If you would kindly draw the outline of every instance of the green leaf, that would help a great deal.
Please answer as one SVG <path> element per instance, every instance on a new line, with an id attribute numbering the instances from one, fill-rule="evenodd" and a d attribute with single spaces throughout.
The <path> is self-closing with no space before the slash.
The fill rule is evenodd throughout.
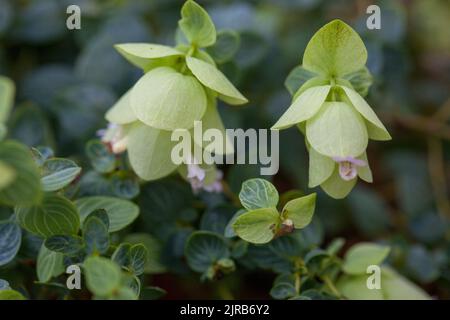
<path id="1" fill-rule="evenodd" d="M 278 192 L 272 183 L 264 179 L 256 178 L 247 180 L 243 183 L 239 196 L 242 205 L 248 210 L 252 210 L 262 208 L 276 208 L 279 200 Z"/>
<path id="2" fill-rule="evenodd" d="M 49 193 L 44 196 L 42 204 L 30 207 L 19 207 L 15 210 L 20 224 L 23 228 L 30 232 L 45 238 L 55 235 L 73 235 L 77 234 L 80 225 L 80 221 L 77 209 L 71 201 L 59 195 Z"/>
<path id="3" fill-rule="evenodd" d="M 431 298 L 426 292 L 406 278 L 402 276 L 392 269 L 387 267 L 382 267 L 382 277 L 381 281 L 382 285 L 382 290 L 384 294 L 385 299 L 392 300 L 430 300 Z"/>
<path id="4" fill-rule="evenodd" d="M 96 295 L 100 297 L 106 297 L 111 296 L 113 292 L 119 288 L 121 283 L 122 273 L 120 267 L 109 259 L 101 257 L 90 257 L 85 260 L 84 265 L 83 263 L 86 279 L 86 283 L 89 290 Z"/>
<path id="5" fill-rule="evenodd" d="M 86 219 L 84 219 L 85 224 L 86 222 L 89 218 L 94 217 L 98 218 L 106 227 L 109 230 L 110 223 L 108 215 L 106 210 L 104 209 L 96 209 L 88 215 Z"/>
<path id="6" fill-rule="evenodd" d="M 157 44 L 141 43 L 124 43 L 122 44 L 117 44 L 114 46 L 118 52 L 134 65 L 147 71 L 157 66 L 166 65 L 171 65 L 175 63 L 179 57 L 184 54 L 177 50 L 170 47 Z"/>
<path id="7" fill-rule="evenodd" d="M 231 238 L 237 236 L 237 235 L 234 230 L 233 227 L 234 222 L 236 221 L 238 217 L 247 212 L 246 210 L 242 209 L 238 211 L 237 211 L 230 220 L 227 224 L 225 228 L 224 235 L 227 238 Z"/>
<path id="8" fill-rule="evenodd" d="M 348 250 L 345 256 L 343 267 L 343 271 L 348 274 L 365 274 L 368 266 L 373 265 L 377 265 L 381 264 L 388 255 L 390 251 L 390 247 L 375 244 L 371 243 L 359 243 Z"/>
<path id="9" fill-rule="evenodd" d="M 217 63 L 221 64 L 227 62 L 232 59 L 237 52 L 239 48 L 240 44 L 240 37 L 238 33 L 234 31 L 230 30 L 222 30 L 217 33 L 217 40 L 215 44 L 207 49 L 207 51 Z"/>
<path id="10" fill-rule="evenodd" d="M 137 118 L 131 108 L 130 100 L 131 92 L 131 88 L 109 109 L 105 116 L 106 120 L 111 123 L 120 124 L 128 124 L 132 122 L 137 121 Z"/>
<path id="11" fill-rule="evenodd" d="M 5 265 L 14 259 L 18 252 L 20 248 L 21 244 L 22 233 L 20 227 L 16 223 L 7 221 L 2 221 L 0 224 L 0 266 Z"/>
<path id="12" fill-rule="evenodd" d="M 331 86 L 328 85 L 324 86 L 313 87 L 308 89 L 304 92 L 297 98 L 272 128 L 278 130 L 287 128 L 307 120 L 311 118 L 318 113 L 321 108 L 324 104 L 326 98 L 330 90 Z"/>
<path id="13" fill-rule="evenodd" d="M 4 123 L 8 120 L 10 112 L 14 102 L 15 87 L 13 82 L 8 78 L 0 76 L 0 123 Z"/>
<path id="14" fill-rule="evenodd" d="M 37 167 L 32 157 L 31 152 L 24 146 L 18 143 L 11 141 L 5 141 L 0 144 L 0 161 L 5 165 L 13 169 L 15 173 L 15 177 L 14 181 L 9 183 L 7 188 L 0 190 L 0 203 L 11 206 L 16 205 L 32 205 L 38 203 L 42 197 L 40 175 Z"/>
<path id="15" fill-rule="evenodd" d="M 369 89 L 373 82 L 373 78 L 368 68 L 367 67 L 363 67 L 362 69 L 346 75 L 344 79 L 349 81 L 351 85 L 357 93 L 363 97 L 367 96 Z"/>
<path id="16" fill-rule="evenodd" d="M 309 195 L 299 198 L 287 202 L 282 211 L 282 219 L 288 219 L 292 220 L 295 229 L 301 229 L 307 226 L 311 221 L 315 210 L 316 194 L 314 193 Z"/>
<path id="17" fill-rule="evenodd" d="M 205 86 L 218 93 L 220 99 L 231 105 L 238 105 L 243 104 L 249 102 L 234 86 L 226 77 L 222 72 L 212 65 L 201 60 L 191 57 L 187 57 L 186 62 L 188 67 L 197 79 Z"/>
<path id="18" fill-rule="evenodd" d="M 309 80 L 317 76 L 317 74 L 308 70 L 301 66 L 297 66 L 291 71 L 286 79 L 285 84 L 285 86 L 288 90 L 291 95 L 293 95 Z"/>
<path id="19" fill-rule="evenodd" d="M 138 123 L 133 125 L 129 132 L 128 139 L 128 155 L 132 168 L 139 177 L 146 180 L 156 180 L 168 175 L 178 167 L 172 160 L 171 153 L 176 142 L 171 141 L 171 132 L 163 130 L 158 130 L 140 123 Z"/>
<path id="20" fill-rule="evenodd" d="M 188 129 L 194 126 L 194 121 L 200 120 L 205 112 L 207 103 L 205 91 L 198 81 L 192 76 L 180 74 L 172 68 L 164 67 L 159 67 L 147 73 L 139 79 L 131 91 L 130 102 L 132 108 L 137 118 L 145 124 L 154 128 L 163 130 Z M 201 62 L 209 66 L 207 63 Z"/>
<path id="21" fill-rule="evenodd" d="M 341 77 L 345 75 L 356 71 L 364 67 L 367 59 L 367 51 L 363 42 L 357 33 L 349 26 L 341 20 L 334 20 L 327 24 L 317 31 L 306 47 L 303 59 L 303 67 L 311 71 L 316 72 L 331 77 Z"/>
<path id="22" fill-rule="evenodd" d="M 43 190 L 48 192 L 60 190 L 68 185 L 78 176 L 82 169 L 73 161 L 67 159 L 57 158 L 53 158 L 48 160 L 43 164 L 42 171 L 42 176 L 41 181 L 43 186 Z"/>
<path id="23" fill-rule="evenodd" d="M 280 216 L 278 212 L 275 208 L 260 208 L 240 215 L 233 224 L 233 229 L 238 236 L 244 240 L 252 243 L 261 244 L 266 243 L 272 240 L 278 228 L 280 221 Z"/>
<path id="24" fill-rule="evenodd" d="M 84 248 L 85 244 L 82 238 L 78 236 L 64 235 L 58 235 L 47 238 L 45 241 L 45 245 L 49 250 L 60 253 L 70 256 L 75 256 Z"/>
<path id="25" fill-rule="evenodd" d="M 0 190 L 4 189 L 5 188 L 14 181 L 16 177 L 16 173 L 13 167 L 1 161 L 0 162 Z"/>
<path id="26" fill-rule="evenodd" d="M 332 174 L 325 182 L 320 185 L 321 187 L 327 194 L 336 199 L 342 199 L 346 197 L 350 192 L 356 184 L 357 180 L 356 178 L 349 181 L 345 181 L 340 177 L 337 165 L 335 163 L 334 169 Z"/>
<path id="27" fill-rule="evenodd" d="M 47 249 L 46 245 L 42 244 L 37 259 L 36 272 L 37 270 L 37 277 L 39 281 L 45 283 L 49 281 L 52 277 L 56 277 L 64 272 L 63 258 L 63 254 Z"/>
<path id="28" fill-rule="evenodd" d="M 24 296 L 20 293 L 17 291 L 10 289 L 6 289 L 8 290 L 0 290 L 0 300 L 26 300 Z"/>
<path id="29" fill-rule="evenodd" d="M 311 189 L 321 184 L 327 180 L 332 174 L 335 169 L 336 165 L 334 161 L 329 157 L 324 156 L 319 153 L 312 148 L 309 148 L 309 181 L 308 185 Z"/>
<path id="30" fill-rule="evenodd" d="M 206 231 L 195 231 L 187 240 L 185 248 L 185 254 L 188 264 L 194 271 L 201 272 L 205 272 L 218 261 L 223 258 L 229 258 L 229 251 L 225 242 L 224 238 L 214 233 Z"/>
<path id="31" fill-rule="evenodd" d="M 147 250 L 147 256 L 146 263 L 144 269 L 144 273 L 149 274 L 157 274 L 166 272 L 166 268 L 162 262 L 162 244 L 155 238 L 149 234 L 145 233 L 132 233 L 125 237 L 124 241 L 131 244 L 143 244 Z"/>
<path id="32" fill-rule="evenodd" d="M 207 47 L 213 45 L 216 41 L 216 30 L 214 24 L 208 14 L 203 8 L 193 1 L 189 0 L 186 1 L 181 10 L 181 18 L 178 23 L 180 28 L 190 43 L 197 47 Z"/>
<path id="33" fill-rule="evenodd" d="M 108 225 L 104 224 L 102 220 L 95 216 L 89 215 L 83 223 L 82 233 L 84 241 L 86 245 L 86 252 L 88 255 L 95 254 L 104 254 L 108 250 L 110 243 L 109 235 L 108 230 Z"/>
<path id="34" fill-rule="evenodd" d="M 90 140 L 86 145 L 86 154 L 95 170 L 102 173 L 107 173 L 111 172 L 115 169 L 116 165 L 116 159 L 114 154 L 110 152 L 105 144 L 98 140 Z"/>
<path id="35" fill-rule="evenodd" d="M 292 284 L 283 282 L 285 283 L 280 283 L 275 285 L 270 291 L 270 294 L 274 299 L 283 300 L 290 298 L 296 295 L 297 293 L 295 288 Z"/>
<path id="36" fill-rule="evenodd" d="M 115 250 L 112 256 L 111 255 L 111 260 L 118 264 L 119 266 L 124 267 L 128 265 L 129 265 L 129 259 L 130 261 L 129 253 L 131 246 L 131 244 L 127 243 L 121 243 Z"/>
<path id="37" fill-rule="evenodd" d="M 112 197 L 100 196 L 94 196 L 92 197 L 87 197 L 76 200 L 75 203 L 79 211 L 81 222 L 83 223 L 87 216 L 97 209 L 103 209 L 107 212 L 110 224 L 109 228 L 109 232 L 115 232 L 124 228 L 133 222 L 139 214 L 139 207 L 133 203 L 129 201 Z"/>
<path id="38" fill-rule="evenodd" d="M 164 289 L 157 287 L 151 286 L 153 287 L 149 287 L 143 288 L 141 295 L 142 295 L 141 299 L 146 300 L 155 300 L 159 299 L 167 294 L 167 293 Z"/>
<path id="39" fill-rule="evenodd" d="M 306 123 L 306 132 L 307 140 L 316 151 L 323 155 L 331 157 L 357 157 L 365 152 L 368 144 L 368 136 L 365 124 L 362 118 L 352 107 L 345 103 L 341 102 L 325 102 L 323 106 L 317 114 Z"/>
<path id="40" fill-rule="evenodd" d="M 368 273 L 363 275 L 351 276 L 345 275 L 339 278 L 338 283 L 337 281 L 336 286 L 340 293 L 344 295 L 347 298 L 353 300 L 383 300 L 384 298 L 383 291 L 380 289 L 368 289 L 367 285 Z M 385 283 L 381 282 L 382 289 Z"/>
<path id="41" fill-rule="evenodd" d="M 129 264 L 128 266 L 131 271 L 137 276 L 143 274 L 145 269 L 146 263 L 148 259 L 148 252 L 146 248 L 143 244 L 136 244 L 131 247 L 129 251 Z"/>
<path id="42" fill-rule="evenodd" d="M 351 89 L 344 86 L 341 86 L 351 103 L 354 107 L 367 121 L 369 138 L 382 141 L 391 140 L 391 137 L 387 130 L 378 118 L 375 113 L 367 103 L 358 93 Z"/>

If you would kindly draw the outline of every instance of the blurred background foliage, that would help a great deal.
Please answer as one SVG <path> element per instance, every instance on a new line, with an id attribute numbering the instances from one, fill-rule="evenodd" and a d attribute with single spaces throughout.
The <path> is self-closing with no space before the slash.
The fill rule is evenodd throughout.
<path id="1" fill-rule="evenodd" d="M 243 108 L 219 108 L 228 128 L 269 128 L 289 106 L 291 97 L 283 84 L 291 69 L 299 65 L 307 42 L 318 28 L 334 18 L 340 18 L 352 25 L 363 38 L 369 53 L 368 67 L 375 77 L 367 99 L 393 135 L 393 140 L 387 143 L 371 143 L 368 151 L 375 182 L 358 186 L 347 199 L 339 201 L 329 198 L 318 189 L 317 211 L 312 225 L 304 231 L 305 242 L 313 244 L 328 243 L 332 237 L 340 236 L 347 240 L 347 246 L 365 240 L 390 244 L 393 249 L 388 261 L 402 273 L 419 284 L 434 297 L 450 299 L 450 143 L 450 2 L 446 0 L 367 1 L 363 0 L 230 0 L 220 1 L 199 1 L 210 14 L 218 29 L 234 29 L 240 34 L 240 45 L 231 61 L 225 57 L 219 67 L 251 102 Z M 168 298 L 205 298 L 228 295 L 221 285 L 200 284 L 197 275 L 191 274 L 183 258 L 184 241 L 194 228 L 221 232 L 236 209 L 223 195 L 205 194 L 194 197 L 187 184 L 171 178 L 138 186 L 135 180 L 123 180 L 123 176 L 102 173 L 102 165 L 108 165 L 108 154 L 101 150 L 85 150 L 86 141 L 94 138 L 98 129 L 105 127 L 104 112 L 140 77 L 140 71 L 129 64 L 114 49 L 112 44 L 124 42 L 148 42 L 174 45 L 181 0 L 0 0 L 0 74 L 10 77 L 17 83 L 16 105 L 9 126 L 9 136 L 31 146 L 50 146 L 58 156 L 71 158 L 84 168 L 78 191 L 81 195 L 108 194 L 135 199 L 141 206 L 141 220 L 132 231 L 151 233 L 148 240 L 162 258 L 162 265 L 154 265 L 152 282 L 168 291 Z M 302 136 L 294 128 L 280 133 L 280 173 L 271 179 L 281 192 L 295 188 L 307 192 L 307 156 Z M 268 272 L 240 269 L 227 279 L 237 299 L 267 297 L 274 275 Z M 237 194 L 244 179 L 258 176 L 258 167 L 240 165 L 223 168 L 231 191 Z M 67 30 L 66 25 L 66 7 L 71 4 L 80 5 L 82 15 L 81 30 Z M 381 7 L 381 30 L 368 30 L 366 8 L 375 3 Z M 103 153 L 102 164 L 91 163 L 90 152 Z M 23 273 L 32 271 L 24 267 Z"/>

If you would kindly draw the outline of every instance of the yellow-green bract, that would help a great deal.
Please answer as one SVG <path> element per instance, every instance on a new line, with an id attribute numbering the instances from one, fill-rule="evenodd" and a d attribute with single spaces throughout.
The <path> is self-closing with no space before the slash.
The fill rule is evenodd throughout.
<path id="1" fill-rule="evenodd" d="M 217 98 L 231 105 L 245 104 L 247 100 L 215 65 L 214 61 L 203 48 L 214 45 L 216 38 L 216 29 L 206 11 L 193 1 L 187 1 L 182 8 L 182 18 L 179 23 L 180 28 L 190 45 L 181 45 L 175 48 L 156 44 L 140 43 L 128 43 L 115 45 L 116 49 L 129 61 L 142 69 L 145 73 L 131 89 L 126 92 L 106 114 L 106 119 L 116 126 L 111 129 L 104 141 L 111 144 L 114 152 L 121 152 L 127 149 L 131 165 L 139 177 L 146 180 L 155 180 L 168 175 L 176 170 L 178 166 L 171 161 L 171 152 L 174 144 L 171 140 L 171 135 L 174 130 L 180 129 L 191 130 L 196 121 L 202 121 L 203 129 L 214 128 L 220 130 L 226 138 L 224 126 L 217 110 Z M 194 141 L 195 144 L 203 148 L 203 141 Z M 219 150 L 206 150 L 211 153 L 224 153 Z M 228 151 L 230 142 L 225 140 Z M 180 171 L 186 172 L 185 168 Z"/>
<path id="2" fill-rule="evenodd" d="M 391 139 L 390 135 L 375 113 L 357 90 L 361 90 L 362 94 L 367 93 L 367 87 L 361 86 L 352 87 L 351 76 L 360 71 L 368 77 L 368 71 L 365 65 L 367 58 L 367 53 L 363 42 L 353 29 L 340 20 L 335 20 L 321 28 L 313 37 L 305 50 L 302 67 L 297 69 L 300 76 L 306 77 L 301 86 L 293 91 L 293 81 L 287 82 L 288 87 L 294 95 L 292 104 L 271 129 L 279 130 L 288 128 L 296 125 L 305 136 L 310 158 L 309 171 L 309 187 L 321 186 L 324 191 L 334 198 L 343 198 L 349 193 L 356 183 L 358 177 L 368 182 L 372 182 L 372 175 L 366 153 L 369 139 L 382 141 Z M 371 82 L 366 81 L 365 85 Z"/>

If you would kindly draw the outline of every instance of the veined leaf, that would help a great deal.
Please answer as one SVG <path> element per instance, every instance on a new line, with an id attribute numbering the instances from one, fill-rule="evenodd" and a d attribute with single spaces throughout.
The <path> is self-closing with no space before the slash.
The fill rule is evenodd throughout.
<path id="1" fill-rule="evenodd" d="M 129 253 L 129 269 L 137 276 L 143 274 L 145 269 L 146 263 L 148 259 L 148 252 L 146 248 L 143 244 L 135 244 L 130 248 Z"/>
<path id="2" fill-rule="evenodd" d="M 0 161 L 0 190 L 4 189 L 6 187 L 12 183 L 15 179 L 16 177 L 16 173 L 13 167 L 7 164 L 2 161 Z"/>
<path id="3" fill-rule="evenodd" d="M 136 83 L 131 92 L 130 101 L 131 106 L 137 118 L 145 124 L 154 128 L 163 130 L 188 129 L 194 126 L 194 122 L 201 119 L 206 110 L 206 95 L 204 89 L 194 77 L 181 74 L 171 68 L 165 67 L 159 67 L 147 73 Z M 201 62 L 209 66 L 207 63 Z"/>
<path id="4" fill-rule="evenodd" d="M 273 239 L 280 222 L 280 216 L 278 212 L 275 208 L 260 208 L 240 215 L 233 224 L 233 228 L 236 234 L 241 238 L 246 241 L 257 244 L 261 244 L 266 243 Z"/>
<path id="5" fill-rule="evenodd" d="M 12 261 L 17 254 L 20 248 L 21 242 L 21 238 L 22 234 L 21 229 L 16 223 L 8 221 L 2 221 L 0 224 L 0 267 Z"/>
<path id="6" fill-rule="evenodd" d="M 87 216 L 97 209 L 103 209 L 107 212 L 110 224 L 109 228 L 109 232 L 115 232 L 120 230 L 132 223 L 136 219 L 139 214 L 139 207 L 130 201 L 112 197 L 100 196 L 94 196 L 92 197 L 87 197 L 76 200 L 75 203 L 79 211 L 81 222 L 83 223 Z"/>
<path id="7" fill-rule="evenodd" d="M 343 271 L 348 274 L 365 274 L 368 266 L 373 265 L 380 265 L 388 255 L 390 251 L 389 247 L 371 243 L 359 243 L 348 250 L 344 258 Z"/>
<path id="8" fill-rule="evenodd" d="M 212 65 L 201 60 L 191 57 L 187 57 L 186 62 L 188 67 L 197 79 L 205 86 L 218 93 L 220 99 L 231 105 L 238 105 L 243 104 L 249 102 L 234 86 L 226 77 L 222 72 Z"/>
<path id="9" fill-rule="evenodd" d="M 349 156 L 356 157 L 365 152 L 368 144 L 368 136 L 366 127 L 363 119 L 352 107 L 345 103 L 341 102 L 325 102 L 323 106 L 317 114 L 306 123 L 306 132 L 307 140 L 316 151 L 323 155 L 331 157 L 347 157 Z"/>
<path id="10" fill-rule="evenodd" d="M 216 41 L 216 30 L 214 25 L 211 19 L 208 14 L 203 8 L 193 1 L 189 0 L 186 1 L 181 10 L 181 14 L 182 18 L 179 22 L 179 26 L 189 42 L 198 47 L 207 47 L 213 45 Z"/>
<path id="11" fill-rule="evenodd" d="M 40 175 L 36 164 L 33 159 L 30 151 L 24 146 L 18 143 L 11 141 L 5 141 L 0 144 L 0 161 L 7 166 L 11 167 L 15 172 L 15 177 L 14 181 L 9 183 L 7 188 L 0 190 L 0 203 L 11 206 L 16 205 L 32 205 L 39 202 L 42 197 Z"/>
<path id="12" fill-rule="evenodd" d="M 98 140 L 90 140 L 86 145 L 86 154 L 95 170 L 102 173 L 108 173 L 114 170 L 116 165 L 116 159 L 114 154 L 110 152 L 105 144 Z"/>
<path id="13" fill-rule="evenodd" d="M 48 160 L 43 164 L 42 171 L 42 176 L 41 180 L 43 187 L 44 191 L 56 191 L 61 189 L 65 187 L 71 183 L 79 174 L 81 172 L 81 168 L 74 162 L 70 160 L 66 159 L 58 158 L 53 158 Z"/>
<path id="14" fill-rule="evenodd" d="M 45 241 L 45 245 L 49 250 L 70 256 L 73 256 L 77 254 L 84 248 L 85 244 L 82 238 L 78 236 L 66 235 L 58 235 L 47 238 Z"/>
<path id="15" fill-rule="evenodd" d="M 179 57 L 184 54 L 175 49 L 167 46 L 157 44 L 143 43 L 124 43 L 115 45 L 116 50 L 130 62 L 134 65 L 146 71 L 148 71 L 154 67 L 162 65 L 170 65 L 174 64 Z"/>
<path id="16" fill-rule="evenodd" d="M 269 181 L 258 178 L 246 180 L 243 184 L 239 194 L 239 198 L 242 205 L 248 210 L 252 210 L 262 208 L 276 208 L 279 200 L 278 192 L 274 186 Z"/>
<path id="17" fill-rule="evenodd" d="M 220 236 L 214 233 L 205 231 L 196 231 L 187 240 L 185 248 L 185 254 L 188 264 L 194 271 L 201 272 L 205 272 L 218 261 L 223 258 L 229 258 L 229 251 L 224 239 Z"/>
<path id="18" fill-rule="evenodd" d="M 30 232 L 45 238 L 55 235 L 72 235 L 77 234 L 80 224 L 79 216 L 76 208 L 72 202 L 62 196 L 55 194 L 47 193 L 44 197 L 42 203 L 38 205 L 30 207 L 19 207 L 15 210 L 20 224 L 23 228 Z"/>
<path id="19" fill-rule="evenodd" d="M 48 282 L 51 278 L 59 275 L 64 272 L 63 257 L 62 253 L 52 251 L 47 248 L 43 243 L 42 245 L 37 258 L 37 264 L 36 269 L 37 273 L 37 277 L 39 281 L 44 283 Z"/>
<path id="20" fill-rule="evenodd" d="M 162 273 L 166 271 L 166 267 L 162 264 L 162 250 L 163 248 L 161 243 L 157 239 L 146 233 L 134 233 L 126 236 L 124 241 L 133 244 L 143 244 L 147 250 L 148 256 L 144 269 L 144 273 L 149 274 L 157 274 Z"/>
<path id="21" fill-rule="evenodd" d="M 316 72 L 331 77 L 341 77 L 345 75 L 356 71 L 364 67 L 367 60 L 367 51 L 363 42 L 357 33 L 349 26 L 341 20 L 334 20 L 327 24 L 317 31 L 306 47 L 303 59 L 303 67 L 311 71 Z"/>
<path id="22" fill-rule="evenodd" d="M 131 89 L 130 89 L 109 109 L 105 116 L 106 120 L 107 120 L 111 123 L 120 124 L 128 124 L 132 122 L 137 121 L 137 118 L 134 113 L 131 107 L 130 103 Z"/>
<path id="23" fill-rule="evenodd" d="M 171 152 L 176 143 L 171 141 L 171 131 L 160 130 L 153 128 L 141 123 L 135 123 L 130 129 L 128 136 L 128 155 L 132 168 L 140 178 L 147 180 L 155 180 L 168 175 L 176 169 L 178 165 L 173 162 L 171 158 Z"/>
<path id="24" fill-rule="evenodd" d="M 326 98 L 330 90 L 331 86 L 328 85 L 324 86 L 313 87 L 308 89 L 299 96 L 271 129 L 284 129 L 307 120 L 311 118 L 318 113 L 321 108 L 324 104 Z"/>
<path id="25" fill-rule="evenodd" d="M 286 203 L 282 211 L 282 219 L 288 219 L 292 220 L 295 229 L 301 229 L 307 226 L 311 222 L 314 212 L 315 208 L 316 194 L 314 193 L 309 195 L 292 200 Z"/>
<path id="26" fill-rule="evenodd" d="M 216 43 L 207 50 L 216 62 L 220 64 L 231 60 L 238 50 L 240 45 L 240 37 L 238 33 L 234 31 L 230 30 L 222 30 L 217 33 L 217 39 Z"/>
<path id="27" fill-rule="evenodd" d="M 109 235 L 108 230 L 108 225 L 104 224 L 102 220 L 95 216 L 89 215 L 83 223 L 82 234 L 83 232 L 83 238 L 86 245 L 86 252 L 88 255 L 95 254 L 104 254 L 108 250 L 110 243 Z"/>

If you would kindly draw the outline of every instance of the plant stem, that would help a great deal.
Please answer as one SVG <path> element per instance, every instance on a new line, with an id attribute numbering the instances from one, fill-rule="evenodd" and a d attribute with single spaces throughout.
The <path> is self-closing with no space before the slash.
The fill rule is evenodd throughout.
<path id="1" fill-rule="evenodd" d="M 328 276 L 323 276 L 322 279 L 326 285 L 334 295 L 336 295 L 338 298 L 342 298 L 342 294 L 339 291 L 335 286 L 331 280 Z"/>

